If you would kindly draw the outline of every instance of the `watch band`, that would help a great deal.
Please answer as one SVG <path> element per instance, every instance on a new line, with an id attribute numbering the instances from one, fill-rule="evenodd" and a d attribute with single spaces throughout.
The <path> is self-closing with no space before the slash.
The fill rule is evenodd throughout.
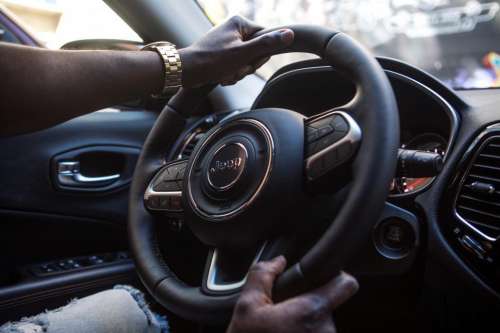
<path id="1" fill-rule="evenodd" d="M 164 85 L 160 93 L 152 95 L 154 97 L 164 97 L 174 95 L 182 85 L 182 63 L 178 52 L 174 44 L 167 42 L 154 42 L 145 46 L 140 50 L 147 51 L 156 51 L 161 57 L 164 64 Z"/>

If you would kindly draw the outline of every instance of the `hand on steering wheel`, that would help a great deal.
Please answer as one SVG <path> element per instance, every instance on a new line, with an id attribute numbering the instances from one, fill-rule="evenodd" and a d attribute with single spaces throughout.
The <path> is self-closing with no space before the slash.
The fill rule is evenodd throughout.
<path id="1" fill-rule="evenodd" d="M 324 333 L 336 331 L 332 318 L 332 311 L 345 302 L 358 291 L 358 283 L 352 276 L 342 273 L 325 285 L 309 292 L 275 304 L 272 299 L 272 288 L 277 276 L 283 272 L 286 266 L 286 260 L 282 255 L 270 261 L 262 262 L 255 265 L 250 269 L 247 282 L 236 305 L 227 333 L 278 333 L 285 332 L 289 333 L 310 332 L 319 332 Z"/>
<path id="2" fill-rule="evenodd" d="M 192 88 L 212 84 L 232 85 L 246 76 L 253 73 L 267 61 L 271 55 L 291 44 L 294 37 L 293 31 L 288 28 L 266 33 L 253 39 L 253 35 L 264 28 L 240 16 L 234 16 L 222 24 L 212 29 L 206 35 L 189 47 L 179 50 L 184 69 L 182 80 L 184 88 Z"/>

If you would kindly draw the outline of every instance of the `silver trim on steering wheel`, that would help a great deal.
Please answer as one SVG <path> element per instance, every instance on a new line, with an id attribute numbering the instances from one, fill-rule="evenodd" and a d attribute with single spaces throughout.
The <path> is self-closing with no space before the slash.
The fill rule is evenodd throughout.
<path id="1" fill-rule="evenodd" d="M 246 282 L 248 276 L 248 272 L 242 280 L 236 282 L 225 284 L 218 284 L 216 281 L 217 273 L 217 269 L 218 249 L 214 249 L 213 255 L 211 260 L 207 277 L 207 283 L 206 285 L 209 290 L 214 291 L 225 291 L 225 292 L 241 288 Z M 252 265 L 258 262 L 260 259 L 267 243 L 266 241 L 259 249 L 257 253 L 252 262 Z"/>

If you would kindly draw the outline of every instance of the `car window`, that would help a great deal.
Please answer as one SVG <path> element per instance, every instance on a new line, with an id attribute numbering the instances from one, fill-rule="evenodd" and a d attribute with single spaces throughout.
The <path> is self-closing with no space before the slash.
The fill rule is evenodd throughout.
<path id="1" fill-rule="evenodd" d="M 35 38 L 48 48 L 56 49 L 71 41 L 83 39 L 122 39 L 136 41 L 142 41 L 140 37 L 109 7 L 101 0 L 0 0 L 0 12 L 13 19 L 25 33 Z M 0 29 L 5 31 L 3 37 L 3 41 L 17 41 L 0 25 Z"/>
<path id="2" fill-rule="evenodd" d="M 451 87 L 463 89 L 472 88 L 500 87 L 500 0 L 495 0 L 197 0 L 208 16 L 215 24 L 234 14 L 242 15 L 266 27 L 279 26 L 294 23 L 317 24 L 348 33 L 362 43 L 377 55 L 399 59 L 423 69 L 439 78 Z M 259 71 L 262 76 L 268 77 L 287 62 L 304 58 L 300 55 L 276 56 Z"/>
<path id="3" fill-rule="evenodd" d="M 1 22 L 0 23 L 0 40 L 1 42 L 16 43 L 20 43 L 19 39 Z"/>

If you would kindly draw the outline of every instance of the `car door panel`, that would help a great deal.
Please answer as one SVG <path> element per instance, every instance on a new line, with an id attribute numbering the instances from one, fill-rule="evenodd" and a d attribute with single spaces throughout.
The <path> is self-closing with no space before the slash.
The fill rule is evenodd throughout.
<path id="1" fill-rule="evenodd" d="M 137 280 L 132 263 L 129 258 L 90 265 L 76 269 L 59 269 L 53 274 L 39 275 L 33 273 L 41 264 L 49 262 L 54 266 L 78 258 L 82 260 L 104 253 L 111 254 L 126 253 L 128 247 L 126 229 L 128 198 L 128 189 L 138 155 L 145 139 L 157 117 L 157 112 L 135 111 L 95 112 L 35 133 L 0 139 L 1 154 L 0 173 L 0 271 L 0 321 L 17 319 L 22 315 L 40 312 L 47 308 L 64 305 L 69 299 L 89 294 L 120 283 L 137 284 Z M 79 162 L 79 171 L 61 178 L 59 166 L 61 162 Z M 108 182 L 84 182 L 115 173 L 120 176 Z M 84 180 L 83 184 L 60 184 L 61 179 Z"/>
<path id="2" fill-rule="evenodd" d="M 127 187 L 122 186 L 114 190 L 88 193 L 72 191 L 64 191 L 54 187 L 52 163 L 53 159 L 63 153 L 86 147 L 112 146 L 133 149 L 138 153 L 145 138 L 156 118 L 156 113 L 136 111 L 126 112 L 97 112 L 77 118 L 52 128 L 31 134 L 2 139 L 0 143 L 2 147 L 2 163 L 0 163 L 0 183 L 2 187 L 0 194 L 0 208 L 28 212 L 37 212 L 84 217 L 119 223 L 125 223 L 127 206 Z M 132 170 L 127 170 L 130 179 Z"/>

